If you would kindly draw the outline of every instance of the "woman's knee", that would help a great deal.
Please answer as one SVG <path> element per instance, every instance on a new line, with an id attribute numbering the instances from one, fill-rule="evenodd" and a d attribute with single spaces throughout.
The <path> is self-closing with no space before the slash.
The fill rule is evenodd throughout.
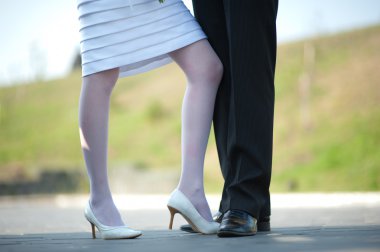
<path id="1" fill-rule="evenodd" d="M 206 39 L 194 43 L 184 48 L 175 51 L 170 54 L 173 59 L 175 60 L 185 73 L 188 79 L 191 84 L 202 83 L 206 82 L 218 86 L 223 74 L 223 66 L 219 58 L 209 43 Z"/>
<path id="2" fill-rule="evenodd" d="M 83 78 L 83 82 L 87 84 L 97 88 L 100 89 L 106 93 L 111 93 L 115 85 L 119 74 L 119 69 L 117 68 L 113 68 L 115 69 L 111 69 L 99 72 L 86 76 Z"/>
<path id="3" fill-rule="evenodd" d="M 198 82 L 203 83 L 205 82 L 209 84 L 207 85 L 213 85 L 217 87 L 218 87 L 223 75 L 223 65 L 219 58 L 215 54 L 210 57 L 204 58 L 200 64 L 194 64 L 194 67 L 191 76 L 188 76 L 191 82 Z"/>
<path id="4" fill-rule="evenodd" d="M 209 73 L 209 77 L 211 81 L 219 86 L 220 82 L 222 78 L 224 69 L 221 61 L 217 56 L 216 58 L 212 60 L 212 61 L 208 67 Z"/>

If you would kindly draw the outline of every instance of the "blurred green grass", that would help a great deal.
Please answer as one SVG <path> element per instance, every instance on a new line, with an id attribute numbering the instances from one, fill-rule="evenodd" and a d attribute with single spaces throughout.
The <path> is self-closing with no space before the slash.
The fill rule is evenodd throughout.
<path id="1" fill-rule="evenodd" d="M 279 46 L 276 76 L 276 95 L 272 192 L 295 191 L 368 191 L 380 189 L 380 74 L 380 25 L 361 30 Z M 33 178 L 43 169 L 53 170 L 58 169 L 85 171 L 79 140 L 78 117 L 78 106 L 81 83 L 80 72 L 76 71 L 62 79 L 0 88 L 0 181 L 11 181 L 20 177 Z M 128 164 L 144 171 L 155 170 L 179 172 L 181 159 L 180 153 L 181 105 L 186 80 L 180 69 L 172 64 L 147 73 L 119 80 L 112 95 L 109 128 L 109 169 L 120 164 Z M 312 71 L 312 79 L 307 107 L 309 118 L 307 127 L 301 119 L 301 112 L 305 110 L 300 89 L 299 80 L 304 71 L 303 55 L 305 42 L 315 48 L 315 65 Z M 205 179 L 208 192 L 221 192 L 222 180 L 218 162 L 214 136 L 212 131 L 205 161 Z"/>

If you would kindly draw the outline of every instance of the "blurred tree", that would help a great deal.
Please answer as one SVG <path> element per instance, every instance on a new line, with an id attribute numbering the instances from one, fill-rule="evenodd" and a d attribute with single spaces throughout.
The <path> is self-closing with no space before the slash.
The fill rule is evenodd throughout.
<path id="1" fill-rule="evenodd" d="M 75 57 L 71 68 L 71 71 L 75 71 L 76 69 L 80 69 L 81 67 L 81 56 L 80 52 L 78 52 Z"/>
<path id="2" fill-rule="evenodd" d="M 311 115 L 310 110 L 310 106 L 311 86 L 313 81 L 313 77 L 315 65 L 315 47 L 312 42 L 308 41 L 304 43 L 304 61 L 303 72 L 299 78 L 299 83 L 300 105 L 300 113 L 301 121 L 302 125 L 305 130 L 310 130 L 312 127 Z"/>

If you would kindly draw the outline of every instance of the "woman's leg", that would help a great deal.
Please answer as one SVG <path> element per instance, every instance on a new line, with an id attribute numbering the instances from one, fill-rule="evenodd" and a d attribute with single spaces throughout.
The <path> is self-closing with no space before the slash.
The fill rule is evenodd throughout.
<path id="1" fill-rule="evenodd" d="M 83 78 L 83 83 L 81 91 L 79 106 L 79 114 L 80 140 L 90 182 L 90 203 L 93 211 L 98 220 L 103 224 L 112 226 L 123 225 L 121 217 L 113 201 L 108 181 L 107 170 L 108 125 L 109 105 L 111 94 L 117 80 L 119 70 L 116 68 L 87 76 Z"/>
<path id="2" fill-rule="evenodd" d="M 171 53 L 170 55 L 182 69 L 186 74 L 188 82 L 183 100 L 182 111 L 182 171 L 178 189 L 188 197 L 202 216 L 207 220 L 212 220 L 211 212 L 205 197 L 203 176 L 204 160 L 207 145 L 213 116 L 215 97 L 222 77 L 223 69 L 222 64 L 207 40 L 203 39 L 186 47 L 182 48 Z"/>

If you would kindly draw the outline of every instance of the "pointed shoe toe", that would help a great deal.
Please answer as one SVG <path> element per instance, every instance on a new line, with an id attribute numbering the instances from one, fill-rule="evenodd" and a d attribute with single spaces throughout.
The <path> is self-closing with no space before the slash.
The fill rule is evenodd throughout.
<path id="1" fill-rule="evenodd" d="M 90 222 L 92 230 L 92 237 L 96 239 L 95 230 L 95 225 L 98 230 L 100 234 L 103 239 L 130 239 L 135 238 L 143 234 L 142 233 L 141 231 L 134 230 L 130 228 L 127 226 L 107 226 L 100 223 L 95 216 L 92 210 L 89 202 L 88 202 L 86 207 L 85 208 L 84 214 L 87 220 Z"/>

